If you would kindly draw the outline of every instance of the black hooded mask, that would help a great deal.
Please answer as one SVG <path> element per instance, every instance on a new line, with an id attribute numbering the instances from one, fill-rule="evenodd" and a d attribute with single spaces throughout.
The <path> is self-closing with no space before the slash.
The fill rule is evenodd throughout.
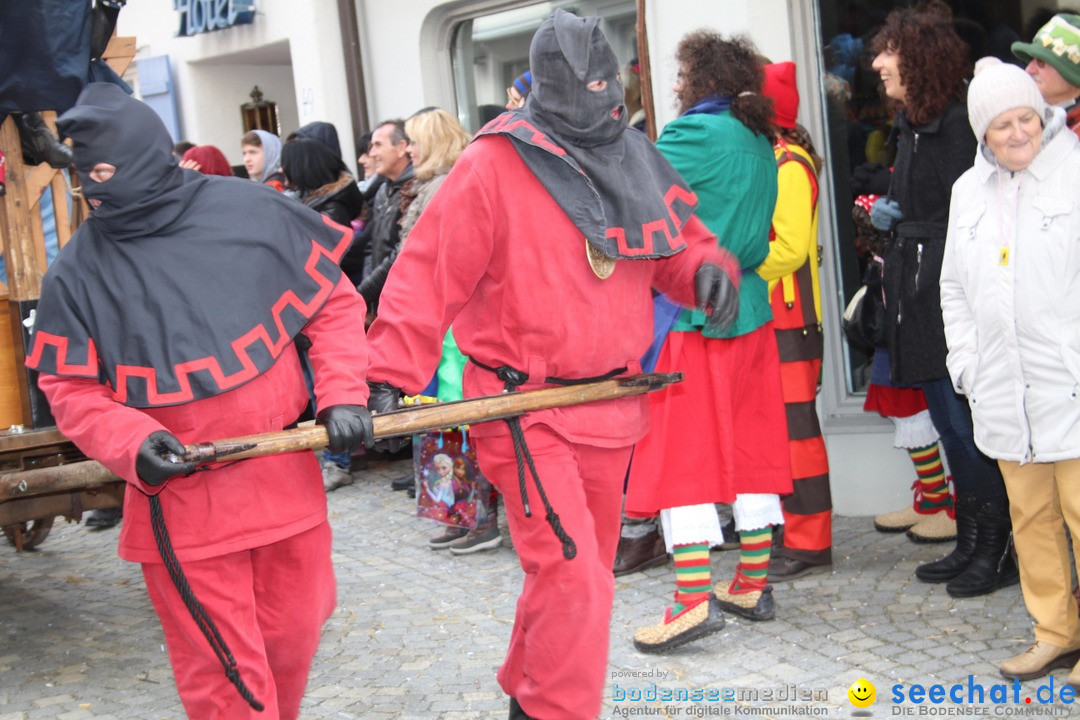
<path id="1" fill-rule="evenodd" d="M 269 369 L 328 298 L 340 277 L 338 262 L 351 241 L 351 232 L 270 188 L 232 178 L 215 177 L 180 169 L 171 153 L 172 140 L 155 112 L 111 84 L 88 84 L 74 107 L 59 119 L 58 127 L 74 141 L 75 162 L 87 198 L 102 201 L 48 268 L 36 314 L 28 366 L 55 375 L 90 378 L 111 386 L 116 401 L 135 407 L 174 405 L 213 396 L 244 384 Z M 116 166 L 115 174 L 104 182 L 94 182 L 89 173 L 98 162 Z"/>
<path id="2" fill-rule="evenodd" d="M 687 184 L 642 132 L 628 129 L 618 59 L 598 26 L 599 17 L 582 18 L 559 9 L 536 30 L 529 53 L 533 84 L 523 108 L 503 113 L 477 134 L 503 134 L 511 137 L 520 156 L 571 220 L 585 236 L 592 251 L 606 258 L 642 259 L 669 256 L 685 247 L 678 234 L 696 206 L 696 198 Z"/>

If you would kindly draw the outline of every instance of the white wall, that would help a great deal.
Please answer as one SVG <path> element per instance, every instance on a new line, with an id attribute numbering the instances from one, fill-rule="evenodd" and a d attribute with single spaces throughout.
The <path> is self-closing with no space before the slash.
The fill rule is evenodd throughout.
<path id="1" fill-rule="evenodd" d="M 283 135 L 313 120 L 332 122 L 338 130 L 346 162 L 354 167 L 352 126 L 347 95 L 341 37 L 336 0 L 260 0 L 254 23 L 189 37 L 176 37 L 180 19 L 169 0 L 141 0 L 127 4 L 119 15 L 118 34 L 136 36 L 137 57 L 170 56 L 179 106 L 180 125 L 185 140 L 217 145 L 234 165 L 240 162 L 239 139 L 242 133 L 239 106 L 248 101 L 251 87 L 257 84 L 268 99 L 278 102 Z"/>
<path id="2" fill-rule="evenodd" d="M 830 483 L 835 513 L 843 515 L 873 515 L 899 509 L 912 502 L 911 484 L 916 478 L 914 467 L 907 452 L 892 446 L 893 432 L 882 433 L 826 434 L 826 445 L 830 463 Z"/>
<path id="3" fill-rule="evenodd" d="M 266 99 L 277 103 L 279 120 L 283 137 L 299 126 L 292 67 L 288 65 L 259 65 L 191 64 L 185 77 L 189 84 L 184 88 L 188 99 L 181 106 L 186 110 L 198 107 L 197 114 L 189 120 L 185 115 L 183 139 L 200 144 L 216 145 L 234 165 L 241 164 L 241 150 L 240 141 L 242 130 L 240 105 L 250 100 L 249 94 L 256 84 Z"/>
<path id="4" fill-rule="evenodd" d="M 357 11 L 361 34 L 361 49 L 371 124 L 394 118 L 405 118 L 421 108 L 431 104 L 450 108 L 443 96 L 424 95 L 424 76 L 421 71 L 421 26 L 429 11 L 441 3 L 436 0 L 408 0 L 406 12 L 402 3 L 383 0 L 357 0 Z M 423 50 L 430 53 L 433 49 L 429 46 Z"/>

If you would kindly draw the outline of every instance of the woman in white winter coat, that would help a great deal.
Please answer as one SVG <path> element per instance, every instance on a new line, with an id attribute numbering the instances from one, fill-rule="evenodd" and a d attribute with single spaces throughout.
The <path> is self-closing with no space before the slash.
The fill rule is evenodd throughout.
<path id="1" fill-rule="evenodd" d="M 947 365 L 956 390 L 966 395 L 972 412 L 975 442 L 982 452 L 998 461 L 1006 483 L 1024 600 L 1035 621 L 1035 642 L 1028 650 L 999 664 L 1004 678 L 1026 680 L 1046 675 L 1055 668 L 1072 668 L 1067 682 L 1080 687 L 1080 620 L 1073 595 L 1070 556 L 1064 527 L 1080 539 L 1080 265 L 1080 142 L 1066 128 L 1063 110 L 1046 105 L 1032 79 L 1019 67 L 996 63 L 979 68 L 968 92 L 969 119 L 980 145 L 974 165 L 954 184 L 940 291 L 948 353 Z"/>

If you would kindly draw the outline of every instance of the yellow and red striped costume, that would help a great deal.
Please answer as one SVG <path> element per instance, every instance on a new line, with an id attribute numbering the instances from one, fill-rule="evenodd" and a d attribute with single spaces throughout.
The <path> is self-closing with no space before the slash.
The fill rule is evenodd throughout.
<path id="1" fill-rule="evenodd" d="M 818 183 L 810 156 L 803 148 L 780 140 L 774 148 L 777 157 L 779 192 L 773 219 L 770 254 L 757 271 L 769 284 L 769 292 L 781 364 L 782 389 L 787 414 L 790 456 L 794 481 L 793 492 L 782 499 L 785 522 L 782 547 L 773 554 L 816 564 L 831 563 L 831 528 L 832 513 L 828 460 L 815 405 L 823 354 L 820 289 L 818 277 L 819 261 L 817 204 Z"/>

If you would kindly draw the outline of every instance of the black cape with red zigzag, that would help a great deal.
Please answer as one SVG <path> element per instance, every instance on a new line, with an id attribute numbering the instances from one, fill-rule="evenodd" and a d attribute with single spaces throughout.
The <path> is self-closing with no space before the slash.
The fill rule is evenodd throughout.
<path id="1" fill-rule="evenodd" d="M 267 187 L 236 178 L 215 178 L 176 168 L 183 178 L 155 198 L 155 205 L 171 209 L 166 223 L 147 225 L 147 233 L 118 236 L 95 221 L 94 212 L 57 257 L 46 273 L 26 365 L 43 373 L 95 379 L 111 387 L 115 400 L 133 408 L 174 405 L 217 395 L 248 382 L 269 369 L 328 298 L 342 274 L 337 264 L 351 242 L 353 232 Z"/>
<path id="2" fill-rule="evenodd" d="M 607 143 L 589 147 L 577 146 L 561 138 L 545 125 L 541 110 L 529 106 L 502 113 L 477 132 L 476 140 L 488 135 L 504 135 L 511 139 L 520 157 L 595 250 L 612 259 L 648 259 L 670 256 L 686 248 L 679 232 L 697 205 L 697 198 L 686 182 L 642 132 L 626 128 Z"/>

